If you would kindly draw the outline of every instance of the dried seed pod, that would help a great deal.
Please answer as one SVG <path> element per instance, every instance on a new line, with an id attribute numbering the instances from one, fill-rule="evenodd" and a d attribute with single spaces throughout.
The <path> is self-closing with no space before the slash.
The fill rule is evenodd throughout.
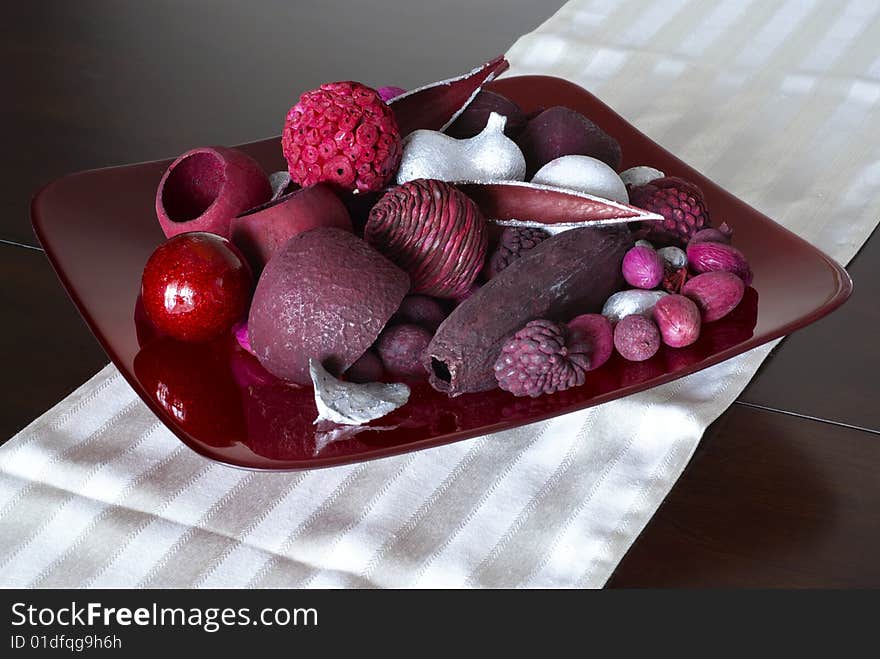
<path id="1" fill-rule="evenodd" d="M 403 137 L 417 129 L 443 130 L 455 121 L 474 98 L 483 86 L 509 68 L 509 63 L 503 56 L 499 56 L 464 75 L 440 81 L 408 91 L 388 100 L 388 104 L 393 111 Z"/>
<path id="2" fill-rule="evenodd" d="M 570 334 L 564 325 L 544 319 L 538 319 L 529 322 L 505 343 L 493 367 L 496 379 L 500 388 L 517 396 L 537 397 L 543 394 L 550 394 L 583 384 L 590 364 L 588 353 L 590 346 L 580 333 Z"/>
<path id="3" fill-rule="evenodd" d="M 622 274 L 629 285 L 641 289 L 653 289 L 661 283 L 664 273 L 663 258 L 653 249 L 641 246 L 636 246 L 629 250 L 624 257 L 622 265 Z"/>
<path id="4" fill-rule="evenodd" d="M 300 384 L 309 384 L 308 359 L 316 358 L 334 374 L 341 374 L 358 359 L 374 342 L 382 329 L 399 307 L 409 287 L 409 279 L 405 273 L 352 233 L 333 227 L 319 227 L 293 237 L 274 255 L 262 273 L 251 304 L 248 323 L 250 343 L 261 364 L 275 376 Z"/>
<path id="5" fill-rule="evenodd" d="M 625 317 L 618 322 L 614 330 L 614 345 L 620 355 L 626 360 L 637 362 L 644 361 L 654 356 L 660 348 L 661 340 L 660 332 L 656 324 L 650 319 L 638 314 L 634 314 Z"/>
<path id="6" fill-rule="evenodd" d="M 371 210 L 365 230 L 365 240 L 410 275 L 413 292 L 437 297 L 452 298 L 464 294 L 475 280 L 483 265 L 488 243 L 488 232 L 485 220 L 474 202 L 453 186 L 434 180 L 415 180 L 393 189 L 384 195 Z"/>
<path id="7" fill-rule="evenodd" d="M 717 271 L 724 271 L 731 272 L 740 277 L 747 286 L 751 284 L 753 276 L 751 269 L 746 258 L 742 252 L 729 244 L 714 242 L 689 243 L 687 250 L 687 255 L 690 268 L 697 273 L 701 273 Z"/>
<path id="8" fill-rule="evenodd" d="M 605 299 L 622 285 L 620 266 L 624 254 L 633 244 L 629 231 L 619 226 L 606 229 L 581 228 L 565 232 L 547 239 L 515 261 L 456 308 L 438 329 L 425 356 L 425 365 L 429 370 L 432 386 L 452 396 L 491 389 L 497 386 L 492 366 L 506 340 L 529 321 L 538 317 L 561 322 L 581 312 L 597 311 Z"/>
<path id="9" fill-rule="evenodd" d="M 653 319 L 659 329 L 664 343 L 669 346 L 676 348 L 691 345 L 699 338 L 701 326 L 701 317 L 699 309 L 692 300 L 682 295 L 675 294 L 664 297 L 655 304 L 652 314 Z"/>
<path id="10" fill-rule="evenodd" d="M 694 301 L 702 312 L 702 318 L 704 322 L 711 322 L 724 317 L 734 309 L 742 299 L 745 289 L 743 281 L 736 275 L 729 272 L 718 271 L 700 274 L 689 280 L 682 288 L 682 294 Z"/>

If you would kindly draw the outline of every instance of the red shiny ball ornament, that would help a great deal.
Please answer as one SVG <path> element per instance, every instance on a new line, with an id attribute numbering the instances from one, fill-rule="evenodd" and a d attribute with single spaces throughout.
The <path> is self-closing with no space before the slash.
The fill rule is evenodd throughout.
<path id="1" fill-rule="evenodd" d="M 235 322 L 243 318 L 248 308 L 253 289 L 253 281 L 250 269 L 240 251 L 227 239 L 211 233 L 193 232 L 175 236 L 158 247 L 150 257 L 143 272 L 141 293 L 146 314 L 158 331 L 175 339 L 194 342 L 210 340 L 229 330 Z"/>

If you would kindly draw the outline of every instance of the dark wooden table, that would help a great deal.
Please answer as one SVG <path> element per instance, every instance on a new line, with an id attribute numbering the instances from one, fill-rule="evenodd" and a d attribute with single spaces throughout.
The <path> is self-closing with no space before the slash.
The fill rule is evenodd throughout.
<path id="1" fill-rule="evenodd" d="M 302 91 L 331 79 L 356 79 L 372 85 L 395 84 L 406 87 L 458 73 L 505 50 L 517 36 L 534 28 L 563 2 L 506 1 L 413 3 L 391 0 L 368 3 L 374 11 L 352 13 L 350 2 L 272 0 L 252 4 L 227 0 L 156 0 L 146 3 L 81 0 L 75 3 L 38 1 L 7 6 L 0 27 L 5 96 L 0 112 L 6 156 L 0 183 L 0 337 L 5 377 L 0 415 L 0 442 L 12 435 L 100 369 L 108 361 L 61 288 L 30 230 L 28 199 L 45 182 L 70 171 L 170 156 L 201 144 L 235 144 L 279 133 L 284 112 Z M 874 235 L 850 266 L 856 293 L 840 311 L 786 340 L 739 399 L 708 431 L 682 478 L 613 575 L 610 586 L 880 586 L 880 407 L 876 403 L 880 352 L 875 343 L 880 320 L 880 237 Z"/>

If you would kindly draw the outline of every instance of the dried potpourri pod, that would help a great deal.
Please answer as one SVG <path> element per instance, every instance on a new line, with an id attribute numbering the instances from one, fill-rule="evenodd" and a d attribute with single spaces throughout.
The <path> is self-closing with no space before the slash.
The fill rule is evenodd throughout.
<path id="1" fill-rule="evenodd" d="M 235 218 L 231 224 L 231 234 L 233 242 L 248 258 L 250 265 L 259 272 L 273 255 L 292 237 L 318 227 L 336 227 L 350 231 L 352 227 L 347 208 L 327 184 L 319 184 L 291 192 L 265 204 L 256 207 Z"/>
<path id="2" fill-rule="evenodd" d="M 394 112 L 401 135 L 405 136 L 417 129 L 444 130 L 453 123 L 474 98 L 483 86 L 505 71 L 509 67 L 509 63 L 503 56 L 499 56 L 464 75 L 436 82 L 407 92 L 389 100 L 388 104 Z"/>
<path id="3" fill-rule="evenodd" d="M 315 403 L 319 412 L 314 424 L 325 421 L 346 425 L 360 425 L 382 417 L 407 403 L 410 395 L 410 388 L 404 383 L 368 383 L 362 384 L 342 381 L 332 376 L 321 364 L 319 360 L 309 359 L 309 372 L 314 388 Z"/>
<path id="4" fill-rule="evenodd" d="M 452 396 L 470 392 L 486 391 L 497 386 L 493 366 L 506 339 L 532 319 L 543 318 L 553 321 L 568 320 L 577 314 L 598 311 L 608 296 L 622 287 L 621 263 L 624 255 L 634 242 L 625 226 L 604 228 L 580 228 L 553 236 L 517 259 L 458 306 L 439 327 L 426 352 L 425 363 L 433 387 Z"/>
<path id="5" fill-rule="evenodd" d="M 261 364 L 274 375 L 298 384 L 309 384 L 308 359 L 316 358 L 334 374 L 340 374 L 353 364 L 374 342 L 390 318 L 398 309 L 410 286 L 409 279 L 405 273 L 358 237 L 347 231 L 332 227 L 321 227 L 292 237 L 270 260 L 259 279 L 251 306 L 248 324 L 250 343 Z"/>
<path id="6" fill-rule="evenodd" d="M 581 335 L 569 333 L 564 325 L 544 319 L 538 319 L 529 322 L 506 341 L 493 367 L 496 379 L 500 388 L 517 396 L 537 397 L 543 394 L 551 394 L 583 384 L 590 365 L 589 353 L 590 345 Z"/>
<path id="7" fill-rule="evenodd" d="M 537 171 L 531 179 L 532 183 L 547 185 L 576 191 L 622 203 L 629 203 L 629 198 L 625 183 L 615 171 L 604 162 L 596 158 L 582 155 L 566 155 L 555 159 L 547 163 Z"/>
<path id="8" fill-rule="evenodd" d="M 482 132 L 470 138 L 457 139 L 438 131 L 416 130 L 404 140 L 403 152 L 396 178 L 398 183 L 419 179 L 434 179 L 446 181 L 463 180 L 524 180 L 526 167 L 525 160 L 517 144 L 503 133 L 507 117 L 492 112 Z"/>
<path id="9" fill-rule="evenodd" d="M 664 216 L 663 222 L 647 224 L 640 228 L 639 237 L 663 244 L 686 245 L 693 235 L 710 225 L 710 215 L 703 193 L 695 184 L 680 178 L 670 176 L 653 180 L 643 185 L 631 187 L 629 191 L 630 204 Z"/>
<path id="10" fill-rule="evenodd" d="M 401 137 L 394 114 L 374 89 L 350 80 L 323 84 L 319 88 L 304 93 L 287 114 L 282 134 L 282 149 L 292 181 L 304 187 L 325 181 L 347 192 L 365 192 L 379 190 L 392 178 L 400 160 L 401 150 Z"/>
<path id="11" fill-rule="evenodd" d="M 615 171 L 619 169 L 622 158 L 621 147 L 615 139 L 588 118 L 574 110 L 563 106 L 555 106 L 544 110 L 530 119 L 517 140 L 526 158 L 530 176 L 552 160 L 569 155 L 580 155 L 593 157 L 602 161 Z"/>
<path id="12" fill-rule="evenodd" d="M 437 180 L 416 180 L 392 189 L 379 200 L 370 212 L 364 235 L 366 241 L 409 274 L 412 284 L 412 292 L 443 298 L 454 298 L 468 290 L 482 268 L 487 248 L 488 232 L 485 221 L 474 202 L 453 186 Z"/>
<path id="13" fill-rule="evenodd" d="M 492 112 L 505 116 L 507 120 L 504 132 L 508 137 L 515 138 L 525 127 L 527 120 L 525 115 L 517 104 L 501 95 L 484 89 L 477 93 L 476 97 L 466 107 L 457 119 L 445 130 L 446 134 L 459 139 L 469 138 L 481 132 L 487 124 L 489 116 Z"/>
<path id="14" fill-rule="evenodd" d="M 541 228 L 553 233 L 580 227 L 618 224 L 639 221 L 649 223 L 663 220 L 663 216 L 629 205 L 558 187 L 516 181 L 486 182 L 460 181 L 454 185 L 476 202 L 485 217 L 495 224 L 505 226 Z"/>
<path id="15" fill-rule="evenodd" d="M 168 168 L 162 177 L 158 186 L 155 202 L 157 216 L 165 236 L 169 238 L 182 233 L 198 231 L 210 232 L 228 238 L 232 219 L 241 213 L 270 199 L 272 192 L 268 178 L 258 163 L 245 153 L 235 149 L 217 146 L 192 149 L 179 156 Z"/>

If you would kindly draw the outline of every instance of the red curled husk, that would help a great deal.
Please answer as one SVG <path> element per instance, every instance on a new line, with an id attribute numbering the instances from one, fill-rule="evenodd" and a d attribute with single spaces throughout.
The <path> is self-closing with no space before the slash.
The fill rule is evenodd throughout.
<path id="1" fill-rule="evenodd" d="M 518 221 L 519 226 L 563 225 L 596 226 L 606 224 L 616 224 L 635 221 L 662 221 L 663 217 L 636 207 L 561 188 L 525 182 L 506 181 L 489 183 L 469 182 L 455 182 L 456 186 L 476 203 L 485 217 L 498 221 Z"/>
<path id="2" fill-rule="evenodd" d="M 327 184 L 319 184 L 314 186 L 297 190 L 246 212 L 233 220 L 231 226 L 232 240 L 246 256 L 254 269 L 260 271 L 275 252 L 294 236 L 317 227 L 336 227 L 351 231 L 352 227 L 347 208 Z"/>
<path id="3" fill-rule="evenodd" d="M 158 186 L 155 203 L 157 216 L 165 236 L 169 238 L 182 233 L 197 231 L 211 232 L 229 239 L 231 221 L 239 214 L 270 199 L 272 192 L 267 176 L 258 163 L 245 153 L 231 148 L 217 146 L 192 149 L 179 156 L 166 170 Z"/>
<path id="4" fill-rule="evenodd" d="M 371 210 L 365 229 L 364 240 L 409 274 L 412 284 L 412 292 L 442 298 L 455 298 L 464 294 L 474 282 L 484 263 L 488 242 L 488 230 L 484 219 L 474 202 L 454 187 L 438 180 L 418 179 L 393 189 L 384 195 Z"/>
<path id="5" fill-rule="evenodd" d="M 390 99 L 388 103 L 395 115 L 401 136 L 405 136 L 416 129 L 443 130 L 455 120 L 473 99 L 482 87 L 509 68 L 509 62 L 501 55 L 462 76 L 439 81 L 410 91 Z"/>

